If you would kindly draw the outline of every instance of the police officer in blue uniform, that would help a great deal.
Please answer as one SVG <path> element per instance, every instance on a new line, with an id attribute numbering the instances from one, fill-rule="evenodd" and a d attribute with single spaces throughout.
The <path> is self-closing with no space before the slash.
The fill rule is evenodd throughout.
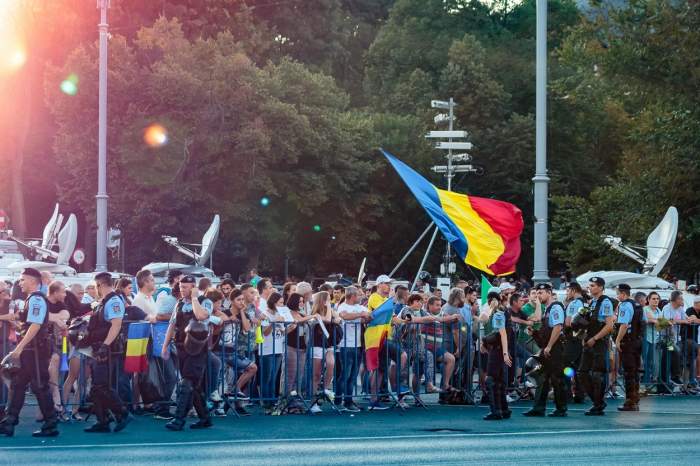
<path id="1" fill-rule="evenodd" d="M 618 407 L 618 411 L 639 411 L 639 371 L 641 364 L 642 340 L 642 309 L 630 298 L 631 288 L 628 284 L 619 284 L 617 288 L 617 297 L 619 301 L 617 322 L 618 328 L 616 339 L 616 346 L 620 351 L 625 387 L 625 401 L 623 405 Z"/>
<path id="2" fill-rule="evenodd" d="M 36 398 L 44 420 L 41 429 L 33 433 L 33 437 L 54 437 L 58 435 L 57 424 L 57 416 L 49 392 L 49 379 L 48 368 L 51 355 L 51 349 L 48 333 L 49 324 L 48 317 L 48 302 L 44 294 L 40 292 L 41 280 L 41 274 L 37 269 L 27 268 L 22 272 L 19 284 L 22 290 L 27 296 L 24 308 L 20 313 L 18 319 L 21 324 L 21 338 L 16 347 L 7 357 L 19 362 L 21 366 L 16 373 L 12 376 L 9 397 L 9 403 L 6 416 L 0 424 L 0 434 L 10 437 L 14 435 L 14 428 L 18 423 L 19 415 L 24 403 L 26 388 L 29 383 Z"/>
<path id="3" fill-rule="evenodd" d="M 120 432 L 132 420 L 116 389 L 120 368 L 118 363 L 123 356 L 124 344 L 120 337 L 122 324 L 125 314 L 125 307 L 123 299 L 114 289 L 111 274 L 107 272 L 97 273 L 94 279 L 101 300 L 91 316 L 88 328 L 88 340 L 93 350 L 92 369 L 92 385 L 90 393 L 93 404 L 93 410 L 97 418 L 97 423 L 83 431 L 91 433 L 108 433 L 112 431 L 110 427 L 111 418 L 110 413 L 114 416 L 116 422 L 113 432 Z"/>
<path id="4" fill-rule="evenodd" d="M 563 380 L 567 401 L 573 400 L 574 403 L 583 403 L 585 399 L 585 394 L 577 370 L 579 366 L 582 352 L 582 345 L 580 340 L 575 334 L 572 328 L 572 323 L 573 319 L 585 305 L 582 287 L 576 282 L 572 282 L 567 287 L 567 299 L 568 303 L 566 307 L 565 323 L 562 338 L 564 358 L 564 366 L 573 369 L 574 373 L 573 378 L 567 375 Z"/>
<path id="5" fill-rule="evenodd" d="M 540 359 L 542 366 L 542 382 L 538 387 L 534 405 L 532 409 L 522 414 L 529 417 L 544 416 L 550 387 L 553 389 L 556 409 L 547 416 L 552 417 L 567 417 L 567 401 L 563 383 L 563 345 L 561 341 L 561 337 L 565 319 L 565 311 L 562 303 L 555 300 L 551 284 L 541 283 L 536 286 L 538 298 L 546 307 L 542 319 L 542 325 L 540 329 L 533 333 L 533 337 L 541 348 Z"/>
<path id="6" fill-rule="evenodd" d="M 589 291 L 592 297 L 591 305 L 592 313 L 585 331 L 581 361 L 579 368 L 580 379 L 593 404 L 592 408 L 584 413 L 588 416 L 603 416 L 606 405 L 604 401 L 605 381 L 607 369 L 608 340 L 614 324 L 614 310 L 612 300 L 604 294 L 605 280 L 596 276 L 589 279 Z"/>
<path id="7" fill-rule="evenodd" d="M 166 424 L 166 428 L 177 431 L 183 430 L 185 423 L 185 418 L 193 405 L 200 419 L 189 427 L 193 429 L 211 428 L 212 424 L 206 402 L 205 385 L 204 381 L 208 359 L 209 322 L 217 324 L 219 319 L 211 315 L 213 311 L 213 304 L 210 300 L 199 297 L 195 277 L 186 274 L 179 282 L 181 298 L 178 302 L 172 315 L 162 348 L 163 359 L 169 358 L 169 352 L 170 342 L 174 335 L 178 363 L 181 375 L 181 379 L 178 383 L 175 415 L 173 420 Z"/>
<path id="8" fill-rule="evenodd" d="M 485 384 L 489 393 L 490 413 L 482 419 L 487 420 L 499 420 L 511 418 L 511 411 L 508 407 L 506 396 L 506 366 L 511 367 L 512 363 L 509 351 L 509 342 L 508 329 L 512 328 L 504 306 L 500 302 L 501 298 L 499 293 L 490 292 L 487 297 L 490 313 L 486 327 L 490 327 L 490 333 L 482 339 L 482 344 L 488 352 Z"/>

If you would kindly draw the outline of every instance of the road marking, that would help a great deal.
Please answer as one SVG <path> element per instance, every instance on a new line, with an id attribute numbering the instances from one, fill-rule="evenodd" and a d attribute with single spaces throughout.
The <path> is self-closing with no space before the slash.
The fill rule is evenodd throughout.
<path id="1" fill-rule="evenodd" d="M 131 443 L 95 444 L 38 445 L 34 446 L 16 446 L 0 447 L 0 451 L 46 449 L 104 448 L 162 447 L 237 444 L 295 442 L 322 442 L 357 441 L 429 439 L 495 437 L 509 436 L 558 435 L 600 433 L 647 432 L 676 431 L 700 431 L 700 426 L 695 427 L 669 427 L 647 428 L 597 429 L 564 430 L 550 431 L 529 431 L 481 433 L 448 434 L 444 435 L 417 435 L 371 436 L 349 437 L 294 438 L 247 439 L 210 440 L 196 441 L 157 442 Z"/>

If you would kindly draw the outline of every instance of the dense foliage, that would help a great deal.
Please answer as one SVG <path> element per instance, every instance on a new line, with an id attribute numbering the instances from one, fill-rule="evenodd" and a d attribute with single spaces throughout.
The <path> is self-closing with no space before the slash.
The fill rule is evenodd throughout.
<path id="1" fill-rule="evenodd" d="M 422 136 L 435 127 L 430 99 L 456 98 L 457 128 L 469 131 L 475 164 L 483 168 L 483 176 L 457 176 L 454 186 L 463 192 L 510 201 L 522 208 L 526 222 L 520 271 L 528 275 L 532 262 L 532 177 L 534 173 L 534 90 L 535 0 L 482 2 L 475 0 L 167 0 L 156 2 L 113 0 L 109 65 L 109 170 L 110 222 L 124 229 L 129 271 L 151 259 L 171 256 L 159 236 L 166 233 L 197 242 L 214 213 L 222 214 L 222 232 L 214 263 L 216 270 L 238 272 L 251 265 L 280 276 L 287 258 L 291 273 L 301 276 L 341 271 L 352 274 L 367 255 L 370 273 L 388 272 L 429 221 L 375 149 L 384 146 L 438 184 L 445 182 L 428 170 L 443 157 Z M 605 250 L 599 235 L 608 232 L 640 244 L 670 204 L 680 208 L 681 230 L 670 272 L 687 277 L 699 269 L 700 215 L 697 205 L 700 125 L 699 86 L 700 10 L 688 1 L 591 2 L 586 7 L 572 0 L 549 0 L 550 85 L 548 146 L 553 197 L 550 268 L 583 271 L 600 267 L 635 267 L 625 257 Z M 66 36 L 56 24 L 45 33 L 62 43 L 60 50 L 46 49 L 45 89 L 46 107 L 35 105 L 43 123 L 34 128 L 45 147 L 28 152 L 29 167 L 41 157 L 56 186 L 37 190 L 27 181 L 24 196 L 37 195 L 44 206 L 55 196 L 93 224 L 97 141 L 97 34 Z M 98 12 L 74 0 L 50 0 L 46 4 L 62 6 L 65 13 L 52 16 L 54 21 L 93 26 Z M 143 143 L 143 130 L 154 122 L 168 129 L 169 143 L 152 149 Z M 59 83 L 73 73 L 81 79 L 76 96 L 60 92 Z M 420 258 L 416 252 L 399 274 L 413 275 Z M 435 273 L 440 257 L 436 250 L 427 268 Z M 471 278 L 471 270 L 461 267 L 458 273 Z"/>

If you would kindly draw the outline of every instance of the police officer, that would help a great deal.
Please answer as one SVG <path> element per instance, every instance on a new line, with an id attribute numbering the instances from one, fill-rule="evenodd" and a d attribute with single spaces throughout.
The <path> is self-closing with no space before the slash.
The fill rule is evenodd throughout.
<path id="1" fill-rule="evenodd" d="M 44 294 L 39 291 L 42 283 L 42 275 L 37 269 L 27 268 L 22 272 L 19 284 L 23 292 L 27 297 L 24 308 L 19 312 L 19 321 L 21 325 L 21 338 L 15 349 L 7 356 L 14 361 L 14 365 L 18 360 L 20 367 L 11 379 L 9 398 L 9 403 L 6 416 L 0 424 L 0 434 L 10 437 L 14 435 L 14 428 L 18 423 L 19 415 L 24 403 L 26 388 L 30 383 L 32 391 L 35 395 L 44 420 L 41 429 L 33 433 L 33 437 L 53 437 L 58 435 L 57 424 L 57 416 L 49 392 L 49 377 L 48 368 L 51 355 L 51 349 L 48 333 L 49 324 L 48 315 L 48 302 Z"/>
<path id="2" fill-rule="evenodd" d="M 485 328 L 487 335 L 482 339 L 481 352 L 488 352 L 485 384 L 489 393 L 490 413 L 482 419 L 487 420 L 498 420 L 510 418 L 511 412 L 508 406 L 506 396 L 506 366 L 511 367 L 512 363 L 509 352 L 509 341 L 508 330 L 511 326 L 505 311 L 505 306 L 501 305 L 501 298 L 500 293 L 490 291 L 487 297 L 488 305 L 488 314 L 479 320 L 486 320 Z"/>
<path id="3" fill-rule="evenodd" d="M 93 350 L 92 369 L 92 384 L 90 394 L 93 404 L 93 410 L 97 418 L 97 423 L 83 430 L 90 433 L 108 433 L 112 431 L 110 427 L 111 418 L 110 413 L 114 416 L 116 423 L 113 431 L 118 432 L 124 429 L 132 419 L 120 398 L 115 387 L 119 376 L 119 364 L 123 351 L 123 342 L 120 337 L 122 324 L 125 314 L 125 307 L 123 299 L 114 289 L 111 274 L 107 272 L 102 272 L 95 275 L 94 279 L 98 295 L 101 299 L 90 317 L 88 328 L 88 340 Z"/>
<path id="4" fill-rule="evenodd" d="M 576 282 L 571 282 L 567 287 L 567 301 L 565 321 L 562 340 L 564 357 L 564 366 L 575 370 L 573 377 L 567 375 L 563 380 L 567 400 L 573 400 L 574 403 L 583 403 L 585 399 L 585 395 L 577 370 L 580 364 L 582 349 L 581 341 L 575 336 L 572 327 L 572 320 L 584 306 L 583 291 L 580 285 Z M 571 383 L 575 381 L 575 385 Z"/>
<path id="5" fill-rule="evenodd" d="M 207 428 L 213 426 L 206 403 L 205 387 L 204 380 L 208 359 L 209 321 L 215 324 L 220 320 L 212 315 L 213 309 L 213 303 L 208 299 L 199 296 L 195 278 L 188 274 L 181 279 L 179 284 L 181 297 L 176 306 L 171 318 L 162 349 L 163 359 L 169 359 L 170 342 L 174 335 L 178 361 L 181 377 L 177 389 L 177 403 L 174 419 L 165 425 L 167 429 L 178 431 L 183 430 L 185 423 L 185 418 L 193 405 L 200 420 L 189 427 L 193 429 Z"/>
<path id="6" fill-rule="evenodd" d="M 617 323 L 619 327 L 616 339 L 616 347 L 620 349 L 625 385 L 625 395 L 626 399 L 623 405 L 618 407 L 618 411 L 639 411 L 639 371 L 641 364 L 642 338 L 642 311 L 630 297 L 631 289 L 628 284 L 620 284 L 617 288 L 617 298 L 619 302 Z"/>
<path id="7" fill-rule="evenodd" d="M 536 286 L 539 301 L 546 306 L 542 319 L 542 327 L 532 335 L 542 350 L 540 356 L 542 367 L 542 383 L 538 385 L 535 401 L 533 408 L 523 414 L 524 416 L 533 417 L 545 415 L 547 399 L 550 387 L 553 389 L 556 409 L 547 416 L 552 417 L 567 417 L 567 401 L 563 383 L 563 345 L 560 338 L 562 334 L 565 318 L 565 311 L 562 303 L 555 300 L 551 284 L 541 283 Z"/>
<path id="8" fill-rule="evenodd" d="M 589 279 L 589 291 L 592 297 L 591 305 L 592 313 L 585 331 L 579 375 L 585 390 L 593 402 L 593 407 L 584 413 L 588 416 L 603 416 L 606 405 L 604 401 L 604 380 L 607 370 L 608 336 L 612 331 L 614 323 L 614 310 L 612 300 L 604 294 L 605 280 L 596 276 Z"/>

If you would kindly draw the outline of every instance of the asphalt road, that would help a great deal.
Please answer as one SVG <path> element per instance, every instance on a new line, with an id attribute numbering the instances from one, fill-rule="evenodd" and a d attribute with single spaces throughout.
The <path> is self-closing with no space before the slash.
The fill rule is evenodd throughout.
<path id="1" fill-rule="evenodd" d="M 512 420 L 497 422 L 481 421 L 487 408 L 430 406 L 426 409 L 412 408 L 403 413 L 398 410 L 353 415 L 325 413 L 321 415 L 269 417 L 261 415 L 238 419 L 232 417 L 215 419 L 215 427 L 206 431 L 169 432 L 163 428 L 164 421 L 156 421 L 149 417 L 139 417 L 124 431 L 117 434 L 84 434 L 85 423 L 62 424 L 60 437 L 42 441 L 31 437 L 30 432 L 37 426 L 28 407 L 14 438 L 0 438 L 0 463 L 16 465 L 33 464 L 150 464 L 236 464 L 271 465 L 388 464 L 412 465 L 477 463 L 482 464 L 699 464 L 697 447 L 700 436 L 700 398 L 647 398 L 642 401 L 642 411 L 638 413 L 617 413 L 611 403 L 606 417 L 590 418 L 583 415 L 584 406 L 572 406 L 569 417 L 558 419 L 526 418 L 520 415 L 529 405 L 516 403 Z"/>

